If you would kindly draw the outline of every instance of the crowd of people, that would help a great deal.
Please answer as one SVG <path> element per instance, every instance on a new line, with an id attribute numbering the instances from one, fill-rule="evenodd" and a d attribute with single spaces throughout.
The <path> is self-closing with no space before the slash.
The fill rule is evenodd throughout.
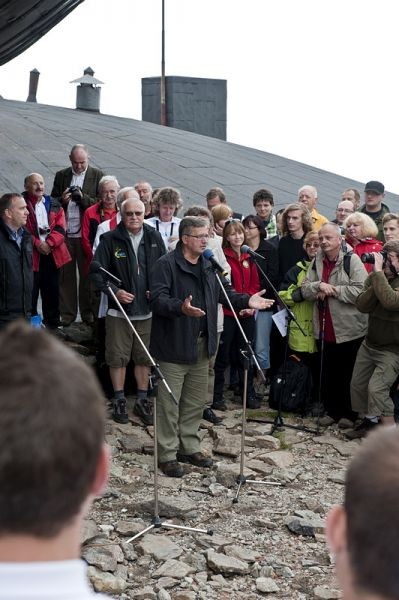
<path id="1" fill-rule="evenodd" d="M 318 193 L 312 184 L 299 187 L 297 201 L 274 213 L 274 194 L 266 188 L 255 191 L 247 214 L 236 213 L 220 187 L 209 189 L 202 204 L 184 209 L 180 191 L 171 187 L 154 188 L 145 180 L 121 189 L 116 177 L 90 166 L 87 147 L 76 143 L 69 154 L 71 166 L 56 173 L 50 195 L 46 194 L 45 180 L 38 172 L 25 176 L 23 193 L 5 193 L 0 199 L 0 274 L 1 278 L 0 329 L 20 317 L 39 320 L 52 332 L 68 327 L 78 318 L 92 326 L 112 381 L 112 418 L 121 424 L 129 421 L 125 389 L 126 368 L 132 363 L 137 396 L 133 409 L 146 426 L 153 420 L 149 388 L 151 357 L 160 365 L 178 403 L 174 405 L 162 385 L 159 390 L 159 466 L 168 476 L 181 477 L 181 462 L 210 467 L 213 461 L 201 453 L 198 427 L 202 417 L 218 425 L 226 408 L 224 394 L 227 382 L 242 400 L 244 385 L 243 331 L 253 348 L 261 374 L 253 366 L 248 370 L 246 406 L 257 409 L 261 402 L 253 381 L 271 380 L 282 363 L 282 338 L 273 325 L 273 315 L 281 308 L 280 297 L 297 317 L 288 326 L 288 350 L 306 364 L 313 381 L 313 394 L 304 411 L 316 416 L 323 426 L 337 422 L 349 438 L 361 437 L 380 423 L 393 423 L 399 361 L 399 291 L 399 218 L 384 202 L 384 184 L 372 180 L 365 185 L 363 205 L 358 189 L 345 189 L 337 202 L 335 217 L 331 220 L 317 211 Z M 209 247 L 224 275 L 217 276 L 211 261 L 202 254 Z M 120 280 L 118 285 L 92 265 L 98 265 Z M 134 327 L 128 328 L 123 311 Z M 228 366 L 230 380 L 225 383 Z"/>

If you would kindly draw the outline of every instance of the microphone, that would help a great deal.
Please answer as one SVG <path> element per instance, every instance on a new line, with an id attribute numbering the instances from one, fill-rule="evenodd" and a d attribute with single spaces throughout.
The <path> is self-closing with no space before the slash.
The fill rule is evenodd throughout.
<path id="1" fill-rule="evenodd" d="M 242 245 L 241 248 L 242 252 L 250 254 L 252 257 L 264 260 L 266 260 L 265 257 L 252 250 L 248 245 Z"/>
<path id="2" fill-rule="evenodd" d="M 117 286 L 121 286 L 122 285 L 122 281 L 111 273 L 102 267 L 100 263 L 97 261 L 93 260 L 90 265 L 89 272 L 92 273 L 99 273 L 103 275 L 105 275 L 114 282 Z"/>
<path id="3" fill-rule="evenodd" d="M 212 264 L 213 268 L 217 271 L 224 277 L 228 277 L 229 273 L 217 262 L 211 249 L 207 248 L 203 251 L 202 256 L 205 258 Z"/>

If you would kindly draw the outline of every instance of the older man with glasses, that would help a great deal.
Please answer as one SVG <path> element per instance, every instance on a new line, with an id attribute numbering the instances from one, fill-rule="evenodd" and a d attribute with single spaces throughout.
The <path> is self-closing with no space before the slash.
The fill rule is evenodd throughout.
<path id="1" fill-rule="evenodd" d="M 345 220 L 348 216 L 354 212 L 354 207 L 353 203 L 349 200 L 343 200 L 337 205 L 336 212 L 336 218 L 332 222 L 342 227 Z"/>
<path id="2" fill-rule="evenodd" d="M 151 311 L 149 303 L 149 278 L 151 266 L 165 253 L 165 247 L 160 233 L 143 222 L 145 209 L 142 201 L 138 199 L 128 199 L 123 202 L 121 208 L 122 220 L 114 230 L 104 234 L 95 253 L 94 259 L 103 267 L 122 281 L 120 288 L 111 283 L 111 287 L 145 345 L 149 344 L 151 325 Z M 138 415 L 146 425 L 152 424 L 152 415 L 147 399 L 150 361 L 114 301 L 101 274 L 94 272 L 91 276 L 97 289 L 109 296 L 106 320 L 105 359 L 110 371 L 110 376 L 114 391 L 112 418 L 118 423 L 127 423 L 129 419 L 126 408 L 126 399 L 124 395 L 124 385 L 127 365 L 132 357 L 135 364 L 134 373 L 137 385 L 137 399 L 134 406 L 134 413 Z"/>
<path id="3" fill-rule="evenodd" d="M 176 249 L 162 257 L 153 267 L 151 277 L 151 306 L 153 313 L 153 325 L 151 333 L 150 351 L 157 361 L 178 403 L 176 405 L 163 385 L 159 386 L 157 419 L 158 433 L 159 466 L 165 475 L 172 477 L 182 477 L 184 473 L 181 463 L 187 463 L 200 467 L 212 467 L 212 460 L 201 452 L 198 430 L 207 398 L 209 359 L 215 354 L 217 345 L 217 320 L 218 302 L 226 303 L 209 261 L 202 256 L 209 239 L 209 219 L 192 216 L 183 218 L 179 226 L 179 240 Z M 225 282 L 225 289 L 236 309 L 253 308 L 263 309 L 269 306 L 272 302 L 261 297 L 261 293 L 252 295 L 238 294 Z"/>

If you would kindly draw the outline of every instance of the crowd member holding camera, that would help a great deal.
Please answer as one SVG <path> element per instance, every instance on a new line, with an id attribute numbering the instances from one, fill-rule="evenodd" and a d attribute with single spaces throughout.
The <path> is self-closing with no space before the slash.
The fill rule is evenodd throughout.
<path id="1" fill-rule="evenodd" d="M 32 236 L 33 246 L 32 264 L 34 275 L 32 302 L 32 316 L 37 315 L 37 306 L 40 291 L 42 303 L 43 322 L 49 329 L 56 329 L 60 324 L 59 295 L 59 270 L 72 259 L 65 243 L 66 227 L 64 210 L 58 201 L 45 194 L 45 184 L 42 175 L 36 173 L 32 173 L 25 178 L 24 183 L 25 190 L 23 194 L 29 212 L 26 227 Z"/>
<path id="2" fill-rule="evenodd" d="M 380 422 L 384 424 L 394 424 L 394 405 L 389 393 L 399 373 L 399 240 L 385 243 L 383 253 L 371 253 L 374 260 L 373 271 L 368 277 L 360 294 L 356 300 L 356 307 L 361 312 L 369 315 L 367 334 L 358 352 L 351 382 L 351 397 L 353 409 L 365 418 L 352 432 L 348 432 L 347 436 L 351 439 L 363 437 L 366 433 Z"/>
<path id="3" fill-rule="evenodd" d="M 378 228 L 374 221 L 366 214 L 359 212 L 354 212 L 345 219 L 343 226 L 346 233 L 345 238 L 355 253 L 361 258 L 363 254 L 374 252 L 379 252 L 382 248 L 382 242 L 375 238 L 378 234 Z M 364 265 L 368 273 L 370 273 L 373 266 L 365 261 Z"/>
<path id="4" fill-rule="evenodd" d="M 85 257 L 81 237 L 81 225 L 84 212 L 87 208 L 95 203 L 98 195 L 98 185 L 104 174 L 101 170 L 91 167 L 88 163 L 89 157 L 87 148 L 82 144 L 77 144 L 72 147 L 69 157 L 72 166 L 59 171 L 55 175 L 51 196 L 59 200 L 65 210 L 67 227 L 66 243 L 72 259 L 70 263 L 63 267 L 60 274 L 60 307 L 62 322 L 66 327 L 76 320 L 78 312 L 78 303 L 83 322 L 92 323 L 94 318 L 90 302 L 88 280 L 85 274 Z M 79 294 L 78 289 L 77 269 L 79 273 Z"/>
<path id="5" fill-rule="evenodd" d="M 345 254 L 342 248 L 342 238 L 339 226 L 332 223 L 326 223 L 319 228 L 320 251 L 312 262 L 301 287 L 303 298 L 314 302 L 313 311 L 313 325 L 315 337 L 319 342 L 319 349 L 322 354 L 323 376 L 321 394 L 327 414 L 320 424 L 327 425 L 345 418 L 341 425 L 349 425 L 348 421 L 353 421 L 355 417 L 351 409 L 350 383 L 357 352 L 367 330 L 367 317 L 358 311 L 355 305 L 356 299 L 362 290 L 367 274 L 359 257 L 355 254 Z"/>

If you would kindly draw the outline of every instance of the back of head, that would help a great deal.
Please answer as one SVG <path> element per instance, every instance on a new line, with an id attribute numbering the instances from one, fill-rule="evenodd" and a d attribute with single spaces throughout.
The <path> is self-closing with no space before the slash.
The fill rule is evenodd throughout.
<path id="1" fill-rule="evenodd" d="M 378 430 L 369 435 L 350 464 L 346 478 L 344 506 L 347 518 L 347 544 L 354 588 L 363 593 L 391 600 L 399 599 L 399 572 L 397 566 L 399 551 L 399 461 L 399 431 L 395 428 L 378 428 Z"/>
<path id="2" fill-rule="evenodd" d="M 103 397 L 93 372 L 80 358 L 53 337 L 42 330 L 31 328 L 23 322 L 14 322 L 0 334 L 0 469 L 0 535 L 26 534 L 41 538 L 50 538 L 55 536 L 76 517 L 91 490 L 103 444 L 105 414 Z"/>

